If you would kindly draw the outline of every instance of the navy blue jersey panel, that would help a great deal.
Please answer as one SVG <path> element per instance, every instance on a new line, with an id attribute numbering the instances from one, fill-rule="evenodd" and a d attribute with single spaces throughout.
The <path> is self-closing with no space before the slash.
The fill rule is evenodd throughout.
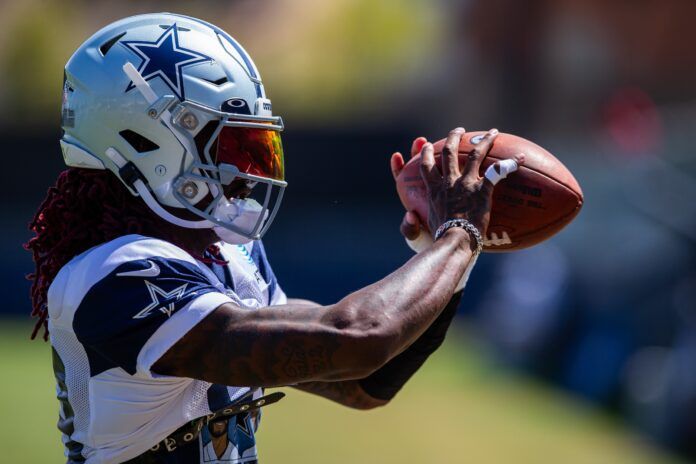
<path id="1" fill-rule="evenodd" d="M 182 260 L 153 257 L 132 261 L 120 265 L 88 291 L 75 313 L 73 328 L 78 339 L 87 349 L 92 376 L 113 367 L 120 367 L 131 374 L 135 373 L 137 356 L 144 344 L 165 321 L 194 299 L 208 292 L 219 291 L 196 265 Z"/>
<path id="2" fill-rule="evenodd" d="M 268 261 L 263 243 L 259 240 L 254 242 L 254 243 L 250 254 L 263 278 L 269 285 L 268 292 L 269 290 L 269 301 L 272 300 L 274 294 L 277 287 L 277 280 Z"/>
<path id="3" fill-rule="evenodd" d="M 234 281 L 227 265 L 225 264 L 212 263 L 208 265 L 209 268 L 224 285 L 229 288 L 234 288 Z"/>
<path id="4" fill-rule="evenodd" d="M 117 366 L 113 361 L 102 356 L 99 352 L 95 351 L 92 347 L 88 345 L 84 345 L 85 350 L 87 357 L 90 369 L 90 376 L 95 376 L 99 374 Z"/>

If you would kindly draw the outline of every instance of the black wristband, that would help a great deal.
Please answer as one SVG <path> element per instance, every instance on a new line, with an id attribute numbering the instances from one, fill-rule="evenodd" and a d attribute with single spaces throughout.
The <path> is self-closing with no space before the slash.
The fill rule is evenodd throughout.
<path id="1" fill-rule="evenodd" d="M 431 325 L 412 345 L 369 376 L 358 381 L 359 385 L 367 394 L 376 399 L 385 400 L 392 399 L 417 370 L 421 367 L 426 360 L 442 344 L 461 300 L 462 290 L 453 295 L 450 301 L 437 318 Z"/>

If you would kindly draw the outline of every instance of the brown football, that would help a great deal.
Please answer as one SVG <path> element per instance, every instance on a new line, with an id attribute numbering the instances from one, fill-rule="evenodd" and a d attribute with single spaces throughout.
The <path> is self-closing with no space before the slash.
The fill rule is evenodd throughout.
<path id="1" fill-rule="evenodd" d="M 495 187 L 490 221 L 484 244 L 484 252 L 506 252 L 522 249 L 544 241 L 558 232 L 576 217 L 583 205 L 583 195 L 579 185 L 568 169 L 556 158 L 546 150 L 530 141 L 510 134 L 499 133 L 488 155 L 482 164 L 480 175 L 495 161 L 512 158 L 519 153 L 525 153 L 525 162 L 518 170 L 499 182 Z M 397 179 L 397 191 L 403 205 L 409 210 L 415 210 L 423 224 L 427 225 L 428 205 L 425 186 L 419 172 L 420 156 L 415 156 L 404 167 Z M 468 155 L 485 132 L 467 132 L 462 139 L 459 150 L 460 168 L 466 164 Z M 436 161 L 439 166 L 444 139 L 434 143 Z"/>

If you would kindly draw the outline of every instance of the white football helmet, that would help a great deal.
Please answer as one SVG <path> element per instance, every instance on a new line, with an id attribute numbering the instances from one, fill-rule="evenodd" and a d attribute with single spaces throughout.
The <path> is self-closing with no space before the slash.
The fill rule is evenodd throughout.
<path id="1" fill-rule="evenodd" d="M 214 228 L 224 240 L 238 243 L 259 238 L 265 233 L 277 212 L 285 188 L 283 151 L 281 143 L 282 119 L 273 115 L 257 69 L 244 49 L 223 30 L 200 20 L 175 14 L 164 13 L 133 16 L 106 26 L 80 46 L 66 64 L 62 109 L 62 152 L 67 166 L 95 169 L 109 169 L 136 195 L 142 197 L 152 211 L 171 223 L 188 228 Z M 245 199 L 227 197 L 224 189 L 240 187 L 253 195 Z M 201 218 L 192 220 L 181 217 L 185 208 Z"/>

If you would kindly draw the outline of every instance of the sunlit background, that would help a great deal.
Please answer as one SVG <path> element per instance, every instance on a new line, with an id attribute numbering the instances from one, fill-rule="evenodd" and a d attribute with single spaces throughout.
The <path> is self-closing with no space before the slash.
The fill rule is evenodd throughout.
<path id="1" fill-rule="evenodd" d="M 475 131 L 493 127 L 531 139 L 551 151 L 571 169 L 584 189 L 586 203 L 579 217 L 558 236 L 525 252 L 483 256 L 474 272 L 449 341 L 390 407 L 370 413 L 350 412 L 297 392 L 264 414 L 259 453 L 265 462 L 527 462 L 602 463 L 677 462 L 696 459 L 696 55 L 696 2 L 685 0 L 600 1 L 596 0 L 334 0 L 154 1 L 0 0 L 0 146 L 2 150 L 2 296 L 0 340 L 2 366 L 0 443 L 9 462 L 62 462 L 48 345 L 29 341 L 29 297 L 24 274 L 32 270 L 31 258 L 20 246 L 30 236 L 25 226 L 63 165 L 58 146 L 62 67 L 73 50 L 97 29 L 120 17 L 141 12 L 170 11 L 188 14 L 216 23 L 237 38 L 255 59 L 276 112 L 285 118 L 286 169 L 289 183 L 285 204 L 264 242 L 278 278 L 288 294 L 328 303 L 389 273 L 411 255 L 397 232 L 402 210 L 394 190 L 387 159 L 394 150 L 406 151 L 416 135 L 437 140 L 458 124 Z"/>

